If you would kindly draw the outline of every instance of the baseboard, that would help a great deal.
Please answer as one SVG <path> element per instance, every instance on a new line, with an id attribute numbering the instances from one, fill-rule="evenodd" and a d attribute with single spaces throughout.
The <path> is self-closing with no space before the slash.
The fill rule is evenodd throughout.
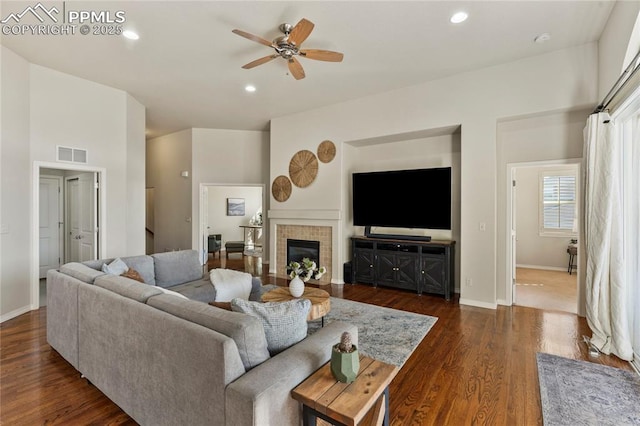
<path id="1" fill-rule="evenodd" d="M 498 299 L 497 301 L 497 305 L 504 306 L 511 306 L 511 304 L 506 302 L 508 301 L 504 299 Z"/>
<path id="2" fill-rule="evenodd" d="M 32 306 L 29 305 L 25 306 L 5 314 L 0 316 L 0 323 L 14 318 L 18 316 L 31 311 L 31 307 Z"/>
<path id="3" fill-rule="evenodd" d="M 483 308 L 491 309 L 496 310 L 497 308 L 497 304 L 493 303 L 478 301 L 470 299 L 460 298 L 459 303 L 461 305 L 465 305 Z"/>
<path id="4" fill-rule="evenodd" d="M 517 264 L 516 263 L 516 268 L 538 269 L 541 270 L 560 271 L 567 272 L 568 267 L 554 267 L 537 265 Z"/>

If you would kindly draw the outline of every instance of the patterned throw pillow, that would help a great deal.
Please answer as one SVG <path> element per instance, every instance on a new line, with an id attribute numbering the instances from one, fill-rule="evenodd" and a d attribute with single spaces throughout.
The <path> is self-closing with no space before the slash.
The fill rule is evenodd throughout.
<path id="1" fill-rule="evenodd" d="M 301 341 L 307 336 L 307 319 L 311 306 L 311 302 L 307 299 L 300 299 L 284 302 L 269 302 L 265 303 L 249 301 L 240 298 L 236 298 L 231 301 L 231 307 L 234 312 L 241 312 L 256 317 L 262 322 L 267 340 L 267 348 L 271 356 L 283 351 Z"/>
<path id="2" fill-rule="evenodd" d="M 122 273 L 121 276 L 132 279 L 138 281 L 142 283 L 145 283 L 144 279 L 141 276 L 135 269 L 131 268 L 129 268 L 126 272 Z"/>

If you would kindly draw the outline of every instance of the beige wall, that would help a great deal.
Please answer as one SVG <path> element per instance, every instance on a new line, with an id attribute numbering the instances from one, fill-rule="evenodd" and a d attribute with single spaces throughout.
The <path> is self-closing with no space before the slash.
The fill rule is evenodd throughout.
<path id="1" fill-rule="evenodd" d="M 373 232 L 401 234 L 406 233 L 428 235 L 435 239 L 460 240 L 460 177 L 461 173 L 460 166 L 461 157 L 460 152 L 460 134 L 456 127 L 449 134 L 412 139 L 374 143 L 353 142 L 354 147 L 344 152 L 346 162 L 350 166 L 345 168 L 349 177 L 355 172 L 360 172 L 424 168 L 441 167 L 452 167 L 452 230 L 408 230 L 389 228 Z M 428 188 L 417 187 L 415 189 L 416 198 L 413 207 L 418 209 L 425 208 L 424 204 L 428 198 Z M 349 237 L 354 234 L 364 235 L 364 227 L 350 227 L 343 243 L 345 253 L 349 253 L 350 243 Z M 349 199 L 344 209 L 346 221 L 353 222 L 352 206 Z M 459 276 L 459 253 L 456 253 L 456 267 L 455 287 L 458 292 L 460 285 Z M 349 193 L 351 189 L 351 178 L 346 185 Z M 392 190 L 390 187 L 384 190 Z"/>
<path id="2" fill-rule="evenodd" d="M 497 223 L 496 198 L 497 185 L 496 126 L 499 118 L 525 115 L 595 104 L 597 97 L 597 48 L 595 44 L 588 44 L 476 71 L 457 75 L 427 83 L 273 120 L 271 128 L 271 180 L 286 171 L 289 159 L 299 149 L 313 149 L 324 139 L 332 139 L 339 147 L 336 159 L 327 166 L 322 164 L 317 181 L 303 191 L 296 189 L 289 200 L 283 203 L 272 202 L 272 209 L 295 209 L 302 205 L 307 209 L 341 209 L 345 199 L 343 192 L 348 190 L 346 171 L 343 167 L 343 143 L 353 141 L 457 125 L 461 125 L 461 217 L 460 242 L 457 248 L 460 252 L 460 279 L 463 284 L 470 278 L 472 286 L 463 285 L 461 289 L 461 303 L 494 308 L 497 302 L 496 285 L 497 242 L 496 231 L 504 223 Z M 346 250 L 341 247 L 340 261 L 348 260 Z M 479 223 L 486 223 L 486 231 L 480 231 Z"/>
<path id="3" fill-rule="evenodd" d="M 148 188 L 154 188 L 154 252 L 161 252 L 180 249 L 192 249 L 191 234 L 192 207 L 191 192 L 192 179 L 191 144 L 192 130 L 188 129 L 147 141 L 146 156 L 146 184 Z M 188 172 L 188 178 L 181 175 L 183 171 Z"/>
<path id="4" fill-rule="evenodd" d="M 598 71 L 598 103 L 603 99 L 618 79 L 623 71 L 628 65 L 640 47 L 640 37 L 638 26 L 638 15 L 640 11 L 640 1 L 616 1 L 609 18 L 598 43 L 599 60 Z"/>
<path id="5" fill-rule="evenodd" d="M 37 308 L 37 246 L 38 214 L 34 214 L 32 201 L 38 185 L 34 184 L 35 164 L 43 164 L 47 167 L 65 169 L 70 167 L 68 163 L 56 163 L 56 145 L 62 145 L 85 149 L 88 153 L 87 167 L 106 170 L 106 178 L 103 189 L 106 202 L 105 229 L 101 230 L 105 243 L 103 256 L 119 256 L 137 254 L 144 252 L 144 233 L 135 229 L 137 222 L 144 224 L 144 183 L 138 176 L 132 178 L 132 164 L 144 165 L 144 107 L 124 92 L 30 63 L 2 46 L 2 103 L 11 102 L 2 111 L 2 222 L 8 232 L 2 234 L 2 292 L 0 318 L 3 320 L 25 311 Z"/>
<path id="6" fill-rule="evenodd" d="M 518 267 L 529 267 L 556 270 L 567 270 L 568 262 L 567 246 L 572 238 L 577 238 L 577 233 L 572 236 L 564 236 L 540 235 L 539 229 L 540 195 L 539 179 L 541 174 L 548 171 L 559 172 L 564 172 L 568 175 L 576 174 L 576 166 L 569 168 L 565 165 L 558 166 L 522 167 L 517 169 L 516 178 L 517 182 L 516 191 L 516 230 L 517 239 L 516 250 L 516 263 Z"/>
<path id="7" fill-rule="evenodd" d="M 30 310 L 30 251 L 31 247 L 29 235 L 31 235 L 30 216 L 31 168 L 29 142 L 29 62 L 4 47 L 0 47 L 1 81 L 1 103 L 0 202 L 1 241 L 0 246 L 0 322 Z"/>
<path id="8" fill-rule="evenodd" d="M 192 247 L 201 249 L 202 242 L 199 231 L 200 219 L 200 184 L 247 185 L 264 185 L 264 193 L 271 191 L 268 184 L 269 174 L 269 133 L 262 131 L 248 131 L 217 129 L 209 129 L 193 128 L 192 149 L 193 179 L 192 184 L 192 207 L 193 221 L 191 229 Z M 263 249 L 266 257 L 268 253 L 268 231 L 267 214 L 269 198 L 265 193 L 263 209 L 263 218 L 264 222 L 263 233 Z M 235 234 L 228 232 L 223 232 L 223 239 L 230 240 L 232 234 L 241 237 L 241 233 Z M 249 217 L 244 217 L 247 223 Z M 243 238 L 233 238 L 238 240 Z"/>

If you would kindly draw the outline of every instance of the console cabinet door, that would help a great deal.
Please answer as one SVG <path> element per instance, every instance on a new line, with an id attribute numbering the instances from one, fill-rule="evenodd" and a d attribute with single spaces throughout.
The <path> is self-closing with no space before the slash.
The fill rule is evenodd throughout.
<path id="1" fill-rule="evenodd" d="M 353 261 L 355 283 L 375 283 L 374 251 L 370 249 L 359 249 L 354 252 L 354 263 Z"/>
<path id="2" fill-rule="evenodd" d="M 398 288 L 413 290 L 417 290 L 417 276 L 416 272 L 417 262 L 417 256 L 413 254 L 403 254 L 378 251 L 378 260 L 377 265 L 378 277 L 378 284 Z"/>
<path id="3" fill-rule="evenodd" d="M 421 292 L 439 294 L 445 295 L 445 275 L 446 271 L 445 266 L 445 260 L 444 256 L 432 255 L 427 255 L 423 254 L 421 262 Z"/>
<path id="4" fill-rule="evenodd" d="M 418 281 L 419 275 L 416 273 L 418 268 L 418 256 L 411 254 L 398 254 L 396 257 L 396 287 L 397 287 L 409 290 L 417 291 L 418 287 Z"/>

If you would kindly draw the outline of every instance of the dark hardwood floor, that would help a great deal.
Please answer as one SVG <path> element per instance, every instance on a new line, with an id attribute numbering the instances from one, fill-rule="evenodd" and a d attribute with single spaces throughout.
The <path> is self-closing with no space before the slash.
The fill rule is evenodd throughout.
<path id="1" fill-rule="evenodd" d="M 438 317 L 438 321 L 413 353 L 390 386 L 390 415 L 392 425 L 542 425 L 542 420 L 535 352 L 545 352 L 575 359 L 585 360 L 630 370 L 629 364 L 611 356 L 590 357 L 581 335 L 590 335 L 585 319 L 568 313 L 546 311 L 523 307 L 500 307 L 494 310 L 459 305 L 457 298 L 447 303 L 443 298 L 363 285 L 322 286 L 334 296 Z M 0 425 L 76 424 L 87 425 L 132 425 L 137 424 L 87 381 L 46 343 L 46 307 L 4 322 L 0 326 Z M 257 258 L 231 255 L 229 259 L 210 259 L 209 267 L 225 267 L 260 274 L 264 283 L 286 284 L 286 280 L 269 276 L 267 267 Z"/>

